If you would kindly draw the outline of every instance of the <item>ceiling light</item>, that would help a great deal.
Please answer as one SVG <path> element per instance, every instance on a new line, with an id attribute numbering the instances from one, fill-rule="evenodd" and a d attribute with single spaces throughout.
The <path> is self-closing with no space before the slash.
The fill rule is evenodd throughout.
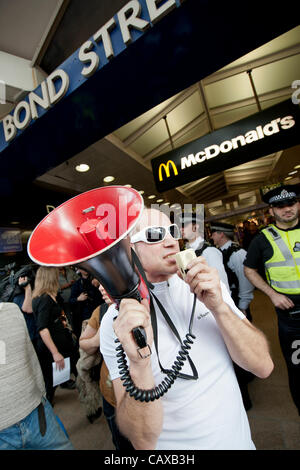
<path id="1" fill-rule="evenodd" d="M 145 191 L 142 190 L 138 191 L 141 195 L 145 193 L 143 192 Z"/>
<path id="2" fill-rule="evenodd" d="M 132 188 L 132 185 L 131 184 L 127 184 L 125 185 L 124 186 L 124 187 L 131 188 Z"/>
<path id="3" fill-rule="evenodd" d="M 300 167 L 300 165 L 298 165 L 294 166 L 295 169 L 299 169 Z"/>
<path id="4" fill-rule="evenodd" d="M 17 225 L 21 222 L 17 221 L 12 221 L 11 224 L 13 225 Z"/>
<path id="5" fill-rule="evenodd" d="M 89 165 L 85 164 L 80 164 L 75 167 L 76 171 L 81 172 L 85 172 L 89 171 L 90 168 Z"/>
<path id="6" fill-rule="evenodd" d="M 292 171 L 288 173 L 288 175 L 292 175 L 297 173 L 297 170 L 293 171 Z"/>
<path id="7" fill-rule="evenodd" d="M 284 179 L 286 180 L 292 179 L 292 176 L 289 176 Z"/>
<path id="8" fill-rule="evenodd" d="M 171 202 L 166 202 L 162 205 L 169 205 L 170 203 Z"/>
<path id="9" fill-rule="evenodd" d="M 158 203 L 163 202 L 163 199 L 158 199 L 156 202 Z"/>
<path id="10" fill-rule="evenodd" d="M 151 195 L 147 197 L 149 198 L 147 199 L 153 199 L 157 197 L 155 195 Z"/>
<path id="11" fill-rule="evenodd" d="M 109 183 L 115 180 L 115 177 L 111 176 L 106 176 L 108 177 L 103 178 L 103 180 L 105 183 Z"/>

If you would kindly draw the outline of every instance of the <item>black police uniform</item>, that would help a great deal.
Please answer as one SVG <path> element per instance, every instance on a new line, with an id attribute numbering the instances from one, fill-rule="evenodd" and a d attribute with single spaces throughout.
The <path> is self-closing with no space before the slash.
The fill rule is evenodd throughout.
<path id="1" fill-rule="evenodd" d="M 295 289 L 295 295 L 289 293 L 277 292 L 286 296 L 293 301 L 295 307 L 288 309 L 275 308 L 277 314 L 279 339 L 283 355 L 287 366 L 289 381 L 289 386 L 292 397 L 300 416 L 300 316 L 300 266 L 299 259 L 292 254 L 297 252 L 297 243 L 300 243 L 300 222 L 298 218 L 298 223 L 293 227 L 285 230 L 280 228 L 280 232 L 287 232 L 292 235 L 293 240 L 299 234 L 299 242 L 295 242 L 290 252 L 295 259 L 295 267 L 299 276 L 299 287 Z M 262 232 L 254 238 L 249 247 L 246 258 L 244 262 L 245 266 L 259 271 L 266 262 L 272 258 L 274 251 L 270 242 Z M 299 195 L 299 189 L 300 185 L 284 185 L 271 190 L 263 196 L 263 200 L 271 206 L 278 207 L 296 203 Z M 276 225 L 267 226 L 274 232 L 275 236 L 279 234 L 276 229 Z M 272 286 L 275 291 L 277 287 Z"/>

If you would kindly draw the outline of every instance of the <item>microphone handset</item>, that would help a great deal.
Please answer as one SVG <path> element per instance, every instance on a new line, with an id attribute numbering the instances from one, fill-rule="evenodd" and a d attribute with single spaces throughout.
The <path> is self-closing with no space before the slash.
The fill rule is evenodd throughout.
<path id="1" fill-rule="evenodd" d="M 171 387 L 178 376 L 187 379 L 197 379 L 198 375 L 194 365 L 190 359 L 189 352 L 195 338 L 191 331 L 194 315 L 196 301 L 196 297 L 194 294 L 194 302 L 190 321 L 189 330 L 184 341 L 182 342 L 170 318 L 154 294 L 150 292 L 150 311 L 155 345 L 158 357 L 157 338 L 158 330 L 157 332 L 156 316 L 152 297 L 154 297 L 163 315 L 171 328 L 181 343 L 181 348 L 170 370 L 163 369 L 159 361 L 161 371 L 167 374 L 162 383 L 150 390 L 139 389 L 133 382 L 130 375 L 125 353 L 122 344 L 119 344 L 116 349 L 118 361 L 118 366 L 120 374 L 120 378 L 127 392 L 136 400 L 143 402 L 153 401 L 162 397 Z M 140 326 L 132 330 L 133 337 L 138 347 L 138 352 L 142 358 L 149 357 L 152 353 L 150 347 L 147 343 L 147 338 L 146 333 L 143 327 Z M 186 267 L 190 260 L 197 257 L 193 249 L 189 249 L 176 254 L 176 262 L 184 278 L 187 272 Z M 189 376 L 180 373 L 186 359 L 189 359 L 193 372 L 194 376 Z M 142 355 L 139 350 L 148 347 L 148 354 Z M 137 259 L 140 272 L 144 275 L 144 270 Z M 119 339 L 115 339 L 115 343 L 120 343 Z M 135 294 L 134 297 L 141 301 Z M 145 276 L 142 277 L 145 281 Z"/>

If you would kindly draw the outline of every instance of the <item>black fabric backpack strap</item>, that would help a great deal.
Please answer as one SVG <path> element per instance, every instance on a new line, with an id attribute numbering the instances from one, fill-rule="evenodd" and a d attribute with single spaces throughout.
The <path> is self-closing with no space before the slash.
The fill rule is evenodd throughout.
<path id="1" fill-rule="evenodd" d="M 228 264 L 229 261 L 231 256 L 234 252 L 240 251 L 242 248 L 238 245 L 234 243 L 232 243 L 229 247 L 223 250 L 221 250 L 223 257 L 224 263 Z"/>
<path id="2" fill-rule="evenodd" d="M 200 248 L 196 249 L 195 252 L 197 257 L 202 255 L 203 252 L 206 248 L 211 247 L 211 244 L 204 240 Z"/>

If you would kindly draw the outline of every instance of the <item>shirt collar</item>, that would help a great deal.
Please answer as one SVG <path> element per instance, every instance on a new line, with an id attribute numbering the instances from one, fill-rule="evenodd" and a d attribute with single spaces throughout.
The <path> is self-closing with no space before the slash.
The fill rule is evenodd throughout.
<path id="1" fill-rule="evenodd" d="M 197 249 L 200 244 L 201 243 L 203 242 L 203 238 L 201 236 L 197 238 L 196 239 L 194 242 L 190 243 L 188 243 L 188 248 Z"/>
<path id="2" fill-rule="evenodd" d="M 228 241 L 221 247 L 220 248 L 222 251 L 228 248 L 232 243 L 232 241 L 228 240 L 230 241 Z"/>

